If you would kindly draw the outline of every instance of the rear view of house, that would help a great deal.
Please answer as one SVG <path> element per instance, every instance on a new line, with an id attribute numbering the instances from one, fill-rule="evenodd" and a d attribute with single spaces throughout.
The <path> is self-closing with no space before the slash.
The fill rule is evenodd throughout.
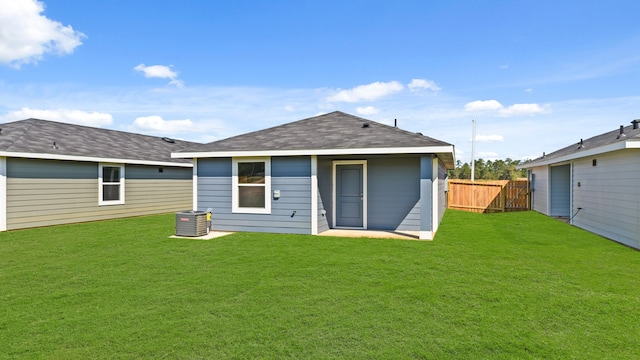
<path id="1" fill-rule="evenodd" d="M 454 167 L 454 146 L 429 137 L 340 112 L 322 115 L 174 152 L 173 157 L 194 159 L 194 185 L 193 210 L 212 209 L 213 228 L 225 231 L 248 231 L 282 233 L 317 234 L 333 228 L 382 230 L 413 232 L 422 239 L 432 239 L 446 207 L 446 190 L 447 170 Z"/>
<path id="2" fill-rule="evenodd" d="M 631 126 L 624 127 L 578 142 L 522 165 L 528 170 L 532 193 L 532 209 L 550 216 L 568 218 L 572 224 L 626 245 L 640 249 L 640 133 L 639 120 L 633 120 Z"/>
<path id="3" fill-rule="evenodd" d="M 35 119 L 28 119 L 0 125 L 0 231 L 33 227 L 169 212 L 190 208 L 192 189 L 192 165 L 190 160 L 170 158 L 171 152 L 194 143 L 163 138 Z"/>

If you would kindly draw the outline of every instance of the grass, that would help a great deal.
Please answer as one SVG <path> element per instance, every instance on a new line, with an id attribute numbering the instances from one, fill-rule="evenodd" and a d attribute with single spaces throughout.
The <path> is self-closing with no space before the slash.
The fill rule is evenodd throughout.
<path id="1" fill-rule="evenodd" d="M 454 358 L 525 359 L 623 359 L 640 357 L 640 253 L 563 223 L 532 212 L 483 215 L 448 210 L 434 242 L 240 233 L 208 241 L 169 239 L 174 230 L 173 214 L 0 233 L 0 358 L 61 359 L 79 358 L 116 359 L 146 358 L 163 359 L 287 358 L 448 359 Z"/>

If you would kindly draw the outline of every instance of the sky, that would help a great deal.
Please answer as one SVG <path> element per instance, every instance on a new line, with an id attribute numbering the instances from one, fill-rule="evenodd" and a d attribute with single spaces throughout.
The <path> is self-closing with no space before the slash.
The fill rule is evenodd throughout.
<path id="1" fill-rule="evenodd" d="M 640 1 L 556 1 L 397 0 L 391 1 L 223 0 L 120 0 L 98 1 L 54 0 L 0 0 L 0 124 L 32 117 L 206 143 L 338 110 L 390 125 L 429 136 L 455 145 L 457 161 L 470 162 L 472 153 L 472 121 L 476 123 L 475 158 L 522 160 L 539 156 L 640 119 L 640 27 L 637 22 Z"/>

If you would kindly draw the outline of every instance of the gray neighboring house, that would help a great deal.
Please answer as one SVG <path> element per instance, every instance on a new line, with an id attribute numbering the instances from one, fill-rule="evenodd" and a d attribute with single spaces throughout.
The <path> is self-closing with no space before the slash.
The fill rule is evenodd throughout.
<path id="1" fill-rule="evenodd" d="M 532 193 L 532 209 L 549 216 L 569 218 L 571 224 L 640 250 L 640 120 L 633 120 L 631 126 L 624 127 L 578 142 L 519 166 L 528 170 Z"/>
<path id="2" fill-rule="evenodd" d="M 193 210 L 212 209 L 213 228 L 217 230 L 307 234 L 318 234 L 333 228 L 381 230 L 405 232 L 412 232 L 421 239 L 432 239 L 446 208 L 447 170 L 454 168 L 454 145 L 429 137 L 340 112 L 334 112 L 189 148 L 173 153 L 173 157 L 194 159 L 194 185 Z"/>
<path id="3" fill-rule="evenodd" d="M 36 119 L 28 119 L 0 125 L 0 231 L 43 226 L 161 213 L 183 210 L 191 208 L 193 165 L 189 159 L 171 159 L 171 152 L 195 144 L 178 140 Z"/>

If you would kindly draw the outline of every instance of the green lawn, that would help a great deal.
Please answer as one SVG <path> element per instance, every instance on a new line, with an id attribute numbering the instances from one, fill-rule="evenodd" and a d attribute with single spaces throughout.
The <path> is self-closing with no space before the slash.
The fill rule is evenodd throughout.
<path id="1" fill-rule="evenodd" d="M 640 252 L 532 212 L 485 215 L 448 211 L 433 242 L 240 233 L 208 241 L 167 238 L 174 232 L 174 214 L 0 233 L 0 358 L 85 359 L 89 358 L 218 359 L 233 358 L 458 359 L 621 359 L 640 358 Z"/>

